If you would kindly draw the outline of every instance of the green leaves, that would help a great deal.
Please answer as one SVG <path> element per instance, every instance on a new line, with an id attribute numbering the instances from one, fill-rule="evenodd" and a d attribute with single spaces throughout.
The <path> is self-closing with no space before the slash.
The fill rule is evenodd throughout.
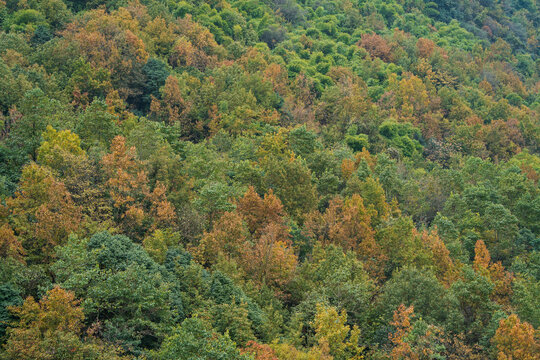
<path id="1" fill-rule="evenodd" d="M 191 318 L 184 321 L 171 336 L 166 339 L 158 353 L 158 359 L 163 360 L 189 360 L 193 359 L 210 360 L 218 359 L 237 360 L 248 360 L 250 357 L 241 354 L 236 348 L 235 343 L 230 339 L 228 335 L 221 335 L 208 330 L 202 320 L 195 318 Z"/>

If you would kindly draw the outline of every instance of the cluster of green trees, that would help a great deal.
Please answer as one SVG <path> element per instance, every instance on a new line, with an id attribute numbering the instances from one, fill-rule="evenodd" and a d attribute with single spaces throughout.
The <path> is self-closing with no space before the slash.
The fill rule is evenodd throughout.
<path id="1" fill-rule="evenodd" d="M 540 13 L 535 0 L 490 1 L 350 0 L 181 1 L 163 0 L 0 0 L 0 359 L 160 359 L 324 360 L 367 359 L 463 359 L 534 360 L 540 352 Z"/>

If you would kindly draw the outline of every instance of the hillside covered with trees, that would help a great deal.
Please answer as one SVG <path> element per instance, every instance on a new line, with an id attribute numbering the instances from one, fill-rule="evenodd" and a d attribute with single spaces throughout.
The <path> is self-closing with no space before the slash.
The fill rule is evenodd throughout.
<path id="1" fill-rule="evenodd" d="M 540 353 L 540 15 L 536 0 L 0 0 L 0 360 L 234 360 L 459 359 L 536 360 Z"/>

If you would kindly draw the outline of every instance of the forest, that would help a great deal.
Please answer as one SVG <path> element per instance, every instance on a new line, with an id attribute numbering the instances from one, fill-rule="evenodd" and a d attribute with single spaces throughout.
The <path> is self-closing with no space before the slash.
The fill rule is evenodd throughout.
<path id="1" fill-rule="evenodd" d="M 535 0 L 0 0 L 0 360 L 538 360 L 540 355 L 540 12 Z"/>

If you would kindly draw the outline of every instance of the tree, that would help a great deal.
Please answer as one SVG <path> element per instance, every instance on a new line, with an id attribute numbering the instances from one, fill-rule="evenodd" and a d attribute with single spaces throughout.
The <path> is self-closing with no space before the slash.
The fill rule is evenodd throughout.
<path id="1" fill-rule="evenodd" d="M 525 322 L 521 322 L 517 315 L 513 314 L 507 318 L 500 321 L 499 326 L 492 340 L 492 342 L 497 352 L 497 360 L 507 360 L 511 359 L 520 360 L 531 360 L 536 358 L 540 352 L 540 341 L 537 333 L 531 325 Z"/>
<path id="2" fill-rule="evenodd" d="M 368 33 L 362 35 L 361 41 L 359 42 L 359 46 L 363 47 L 372 57 L 377 57 L 386 62 L 391 62 L 393 58 L 392 49 L 386 40 L 380 36 L 376 34 L 366 34 Z"/>
<path id="3" fill-rule="evenodd" d="M 201 263 L 210 265 L 216 263 L 220 255 L 228 259 L 239 259 L 243 256 L 247 249 L 248 232 L 242 217 L 237 212 L 227 212 L 215 223 L 211 232 L 205 233 L 200 241 L 197 249 L 195 255 Z"/>
<path id="4" fill-rule="evenodd" d="M 147 230 L 154 230 L 158 227 L 163 227 L 173 226 L 175 222 L 175 212 L 174 208 L 167 199 L 165 186 L 161 182 L 156 183 L 152 192 L 150 189 L 146 171 L 142 162 L 138 159 L 135 147 L 127 147 L 125 137 L 117 136 L 112 140 L 110 153 L 103 156 L 102 161 L 104 171 L 107 178 L 106 184 L 114 204 L 116 221 L 121 225 L 124 231 L 132 236 L 139 237 Z"/>
<path id="5" fill-rule="evenodd" d="M 390 324 L 396 328 L 394 333 L 389 334 L 389 338 L 393 345 L 393 348 L 389 357 L 393 360 L 408 359 L 416 360 L 414 359 L 419 359 L 418 355 L 412 350 L 410 344 L 406 343 L 406 338 L 412 330 L 411 320 L 414 315 L 414 306 L 405 307 L 402 303 L 395 312 L 394 310 L 393 320 Z"/>
<path id="6" fill-rule="evenodd" d="M 171 75 L 166 78 L 166 79 L 161 91 L 161 96 L 162 100 L 158 100 L 155 96 L 152 99 L 150 107 L 151 117 L 159 121 L 169 124 L 177 123 L 181 125 L 185 135 L 189 135 L 192 130 L 192 125 L 189 120 L 188 116 L 190 109 L 190 105 L 184 98 L 181 91 L 179 82 L 177 78 Z"/>
<path id="7" fill-rule="evenodd" d="M 196 358 L 203 360 L 223 359 L 238 360 L 247 360 L 250 358 L 246 355 L 242 355 L 228 335 L 222 335 L 216 333 L 210 329 L 198 318 L 191 318 L 183 321 L 181 325 L 176 329 L 172 335 L 166 338 L 158 353 L 158 359 L 163 360 L 187 360 Z"/>
<path id="8" fill-rule="evenodd" d="M 27 298 L 21 306 L 10 308 L 18 320 L 8 331 L 9 338 L 5 346 L 5 353 L 6 359 L 36 360 L 85 359 L 121 359 L 115 347 L 103 345 L 90 338 L 83 342 L 80 337 L 82 332 L 84 316 L 83 311 L 73 293 L 65 290 L 57 286 L 47 292 L 46 296 L 37 303 L 32 297 Z"/>
<path id="9" fill-rule="evenodd" d="M 66 117 L 65 121 L 69 121 L 70 115 L 65 113 L 65 107 L 54 100 L 49 99 L 41 89 L 36 88 L 25 93 L 20 105 L 12 116 L 17 114 L 18 120 L 14 122 L 9 132 L 8 142 L 11 147 L 15 148 L 31 160 L 37 160 L 37 150 L 42 141 L 42 136 L 46 129 L 47 125 L 51 124 L 55 125 L 57 117 L 62 116 Z"/>
<path id="10" fill-rule="evenodd" d="M 383 314 L 388 316 L 401 304 L 415 307 L 417 314 L 430 323 L 442 323 L 453 316 L 452 312 L 455 305 L 452 298 L 448 296 L 448 292 L 437 279 L 431 271 L 406 267 L 394 274 L 391 279 L 384 284 L 379 301 Z M 442 304 L 446 304 L 445 309 L 449 309 L 442 311 Z"/>
<path id="11" fill-rule="evenodd" d="M 35 163 L 31 163 L 23 169 L 19 190 L 14 198 L 8 199 L 8 207 L 10 211 L 10 222 L 15 233 L 19 238 L 31 262 L 45 262 L 54 256 L 54 247 L 65 242 L 70 233 L 77 231 L 81 225 L 81 208 L 74 204 L 70 194 L 62 183 L 55 179 L 50 170 Z"/>
<path id="12" fill-rule="evenodd" d="M 364 348 L 359 345 L 360 331 L 356 324 L 352 329 L 347 323 L 347 314 L 343 310 L 340 315 L 335 307 L 327 307 L 318 303 L 313 326 L 315 329 L 315 336 L 318 342 L 319 347 L 323 353 L 327 350 L 336 360 L 340 360 L 360 358 Z"/>
<path id="13" fill-rule="evenodd" d="M 249 313 L 246 303 L 236 304 L 234 297 L 230 304 L 226 303 L 213 306 L 211 311 L 212 317 L 212 324 L 217 331 L 221 333 L 227 333 L 234 342 L 239 346 L 245 346 L 249 341 L 253 341 L 255 338 L 252 328 L 252 324 L 248 317 Z"/>
<path id="14" fill-rule="evenodd" d="M 81 53 L 91 65 L 97 68 L 104 68 L 110 71 L 113 84 L 120 92 L 123 97 L 135 96 L 133 84 L 137 82 L 137 77 L 148 58 L 148 53 L 142 40 L 136 35 L 139 27 L 138 21 L 132 17 L 131 13 L 124 7 L 109 13 L 102 9 L 90 10 L 70 24 L 62 33 L 64 40 L 77 45 Z"/>
<path id="15" fill-rule="evenodd" d="M 88 240 L 72 237 L 66 245 L 58 249 L 58 260 L 52 268 L 58 282 L 81 298 L 87 322 L 93 330 L 95 335 L 107 341 L 121 345 L 125 351 L 135 355 L 140 354 L 146 349 L 157 348 L 171 327 L 173 318 L 168 288 L 158 264 L 154 262 L 142 247 L 123 235 L 112 235 L 107 232 L 99 232 Z"/>
<path id="16" fill-rule="evenodd" d="M 354 250 L 366 264 L 366 270 L 374 276 L 379 276 L 383 268 L 385 257 L 379 246 L 375 241 L 373 227 L 372 229 L 370 212 L 365 208 L 363 200 L 358 194 L 354 194 L 353 196 L 344 200 L 338 197 L 332 200 L 329 205 L 324 214 L 312 213 L 306 222 L 306 228 L 310 236 L 320 239 L 324 243 L 329 243 L 337 245 L 346 250 Z"/>
<path id="17" fill-rule="evenodd" d="M 464 332 L 466 337 L 466 342 L 470 344 L 478 343 L 479 339 L 485 334 L 487 326 L 496 312 L 499 308 L 490 298 L 494 288 L 493 284 L 489 279 L 475 272 L 469 267 L 463 267 L 462 274 L 462 278 L 453 283 L 451 287 L 451 293 L 457 300 L 459 304 L 458 308 L 461 315 L 454 321 L 455 325 L 460 332 Z"/>
<path id="18" fill-rule="evenodd" d="M 475 246 L 475 254 L 473 266 L 474 270 L 479 273 L 485 276 L 489 276 L 489 271 L 488 273 L 489 266 L 491 262 L 491 257 L 488 250 L 485 245 L 484 241 L 478 240 Z"/>
<path id="19" fill-rule="evenodd" d="M 256 341 L 250 340 L 246 345 L 242 350 L 241 349 L 242 354 L 253 356 L 254 360 L 280 360 L 276 356 L 275 352 L 270 345 L 257 343 Z"/>
<path id="20" fill-rule="evenodd" d="M 86 155 L 80 146 L 81 142 L 77 134 L 72 133 L 70 130 L 57 131 L 52 126 L 48 125 L 43 135 L 44 140 L 37 150 L 37 161 L 42 164 L 49 167 L 54 170 L 63 173 L 70 164 L 66 164 L 67 160 L 66 158 L 73 157 L 85 157 Z"/>
<path id="21" fill-rule="evenodd" d="M 475 255 L 473 267 L 476 272 L 488 278 L 493 282 L 494 286 L 492 297 L 498 304 L 505 306 L 509 306 L 510 300 L 512 293 L 512 275 L 506 272 L 504 268 L 500 262 L 495 263 L 491 263 L 491 258 L 489 252 L 486 247 L 484 242 L 482 240 L 478 240 L 475 247 Z"/>
<path id="22" fill-rule="evenodd" d="M 11 324 L 17 319 L 12 315 L 14 314 L 8 310 L 13 307 L 22 305 L 23 301 L 18 290 L 10 283 L 5 283 L 0 285 L 0 343 L 4 344 L 5 340 L 6 330 L 10 324 Z"/>
<path id="23" fill-rule="evenodd" d="M 272 157 L 262 162 L 262 167 L 265 174 L 263 182 L 266 189 L 272 189 L 277 197 L 281 200 L 287 213 L 297 219 L 301 219 L 303 215 L 313 210 L 316 204 L 316 191 L 314 186 L 311 181 L 311 173 L 308 167 L 299 158 L 281 159 Z"/>
<path id="24" fill-rule="evenodd" d="M 255 236 L 260 236 L 264 228 L 271 223 L 283 223 L 284 210 L 281 201 L 274 195 L 272 190 L 261 198 L 255 191 L 254 187 L 250 186 L 242 198 L 238 199 L 237 209 L 238 211 L 246 222 L 251 233 Z"/>
<path id="25" fill-rule="evenodd" d="M 244 266 L 250 276 L 260 285 L 265 284 L 279 289 L 285 285 L 292 279 L 297 263 L 297 258 L 290 244 L 288 229 L 277 223 L 271 223 L 263 229 L 262 234 L 255 242 L 254 247 L 247 251 L 243 259 Z"/>
<path id="26" fill-rule="evenodd" d="M 117 118 L 108 111 L 108 107 L 106 103 L 100 100 L 94 100 L 79 116 L 79 118 L 75 127 L 75 132 L 80 136 L 83 148 L 88 149 L 92 147 L 97 147 L 99 150 L 104 151 L 108 148 L 112 140 L 118 131 L 117 124 L 116 125 Z"/>
<path id="27" fill-rule="evenodd" d="M 364 269 L 364 264 L 359 260 L 354 252 L 350 251 L 345 252 L 340 248 L 333 245 L 323 246 L 316 244 L 314 248 L 310 259 L 304 262 L 299 268 L 296 283 L 302 283 L 305 292 L 298 295 L 305 299 L 318 299 L 323 298 L 328 300 L 329 304 L 347 312 L 348 322 L 356 324 L 362 329 L 368 326 L 373 294 L 375 287 L 374 283 Z"/>
<path id="28" fill-rule="evenodd" d="M 22 245 L 19 240 L 15 235 L 12 229 L 9 224 L 5 223 L 0 228 L 0 257 L 5 258 L 11 257 L 19 261 L 24 262 L 25 251 Z"/>

